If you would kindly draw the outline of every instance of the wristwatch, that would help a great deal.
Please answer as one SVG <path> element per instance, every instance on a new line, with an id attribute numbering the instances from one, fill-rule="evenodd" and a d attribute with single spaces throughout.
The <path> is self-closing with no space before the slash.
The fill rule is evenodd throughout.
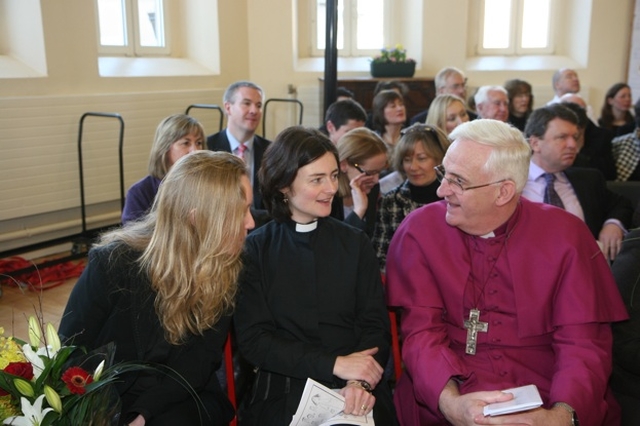
<path id="1" fill-rule="evenodd" d="M 558 406 L 570 412 L 572 416 L 571 425 L 572 426 L 580 426 L 580 424 L 577 415 L 575 411 L 570 405 L 563 402 L 557 402 L 552 406 Z"/>
<path id="2" fill-rule="evenodd" d="M 370 384 L 366 381 L 362 380 L 352 380 L 348 381 L 348 384 L 356 384 L 369 393 L 372 393 L 373 389 Z"/>

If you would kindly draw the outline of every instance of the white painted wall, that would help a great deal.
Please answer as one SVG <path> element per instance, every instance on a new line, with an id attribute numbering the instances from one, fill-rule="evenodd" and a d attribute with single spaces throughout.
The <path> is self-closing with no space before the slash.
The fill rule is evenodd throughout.
<path id="1" fill-rule="evenodd" d="M 227 85 L 239 79 L 250 79 L 263 86 L 268 98 L 289 98 L 288 85 L 297 87 L 297 97 L 305 103 L 304 124 L 316 126 L 322 121 L 318 78 L 324 75 L 315 63 L 296 59 L 295 37 L 296 2 L 305 0 L 217 0 L 218 38 L 200 29 L 214 24 L 205 11 L 214 4 L 209 0 L 170 0 L 172 7 L 180 8 L 186 3 L 192 6 L 181 11 L 177 29 L 185 43 L 182 54 L 189 57 L 208 58 L 207 51 L 219 44 L 219 58 L 199 61 L 207 70 L 198 75 L 139 77 L 101 77 L 99 73 L 94 3 L 88 0 L 0 0 L 0 38 L 17 29 L 6 13 L 25 7 L 40 7 L 42 38 L 34 37 L 34 55 L 44 47 L 44 54 L 21 58 L 31 64 L 30 78 L 0 78 L 0 248 L 0 252 L 64 234 L 65 229 L 37 236 L 39 227 L 75 222 L 77 227 L 79 198 L 77 185 L 76 146 L 79 119 L 82 113 L 91 110 L 123 113 L 125 120 L 125 173 L 127 186 L 146 174 L 146 158 L 156 125 L 167 114 L 183 111 L 189 103 L 221 103 L 221 96 Z M 411 56 L 422 58 L 415 77 L 433 77 L 441 67 L 452 65 L 466 70 L 471 88 L 486 84 L 498 84 L 515 77 L 527 80 L 536 88 L 537 103 L 542 105 L 550 96 L 551 77 L 556 67 L 575 66 L 587 92 L 583 93 L 598 114 L 606 89 L 616 82 L 626 80 L 635 0 L 566 0 L 563 18 L 571 33 L 562 39 L 566 59 L 511 63 L 512 70 L 482 70 L 483 63 L 469 58 L 468 39 L 473 27 L 469 21 L 469 6 L 476 0 L 398 0 L 393 2 L 399 17 L 421 15 L 422 26 L 414 23 L 416 38 L 405 44 Z M 105 166 L 105 172 L 91 194 L 96 204 L 95 217 L 117 216 L 113 186 L 105 187 L 107 181 L 116 182 L 112 166 Z M 272 138 L 283 127 L 295 122 L 295 114 L 275 105 L 265 133 Z M 357 61 L 350 64 L 351 72 L 339 72 L 339 77 L 368 76 L 368 68 Z M 217 130 L 217 117 L 198 112 L 210 134 Z M 16 65 L 6 58 L 0 58 L 0 74 Z M 414 33 L 406 24 L 398 32 L 399 36 Z M 0 47 L 8 53 L 4 39 Z M 30 41 L 21 37 L 20 45 Z M 107 155 L 104 162 L 113 160 Z"/>

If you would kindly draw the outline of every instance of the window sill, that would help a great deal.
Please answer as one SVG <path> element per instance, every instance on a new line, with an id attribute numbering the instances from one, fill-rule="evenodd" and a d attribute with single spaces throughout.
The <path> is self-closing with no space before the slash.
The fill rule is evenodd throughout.
<path id="1" fill-rule="evenodd" d="M 344 58 L 338 57 L 338 72 L 370 72 L 370 62 L 371 58 L 366 57 L 352 58 Z M 325 68 L 325 61 L 324 57 L 315 57 L 311 58 L 298 58 L 295 64 L 295 71 L 300 72 L 324 72 Z"/>
<path id="2" fill-rule="evenodd" d="M 0 55 L 0 79 L 23 78 L 39 78 L 47 76 L 46 72 L 44 73 L 40 72 L 29 66 L 9 56 L 4 56 Z"/>
<path id="3" fill-rule="evenodd" d="M 562 68 L 568 68 L 577 69 L 584 68 L 584 65 L 574 59 L 565 56 L 545 55 L 532 55 L 530 56 L 522 56 L 518 57 L 508 56 L 493 56 L 471 57 L 466 59 L 465 66 L 466 71 L 527 71 L 556 70 Z"/>
<path id="4" fill-rule="evenodd" d="M 219 74 L 219 70 L 213 70 L 191 60 L 180 58 L 142 58 L 108 57 L 99 57 L 99 73 L 101 77 L 163 77 L 186 76 L 210 76 Z"/>

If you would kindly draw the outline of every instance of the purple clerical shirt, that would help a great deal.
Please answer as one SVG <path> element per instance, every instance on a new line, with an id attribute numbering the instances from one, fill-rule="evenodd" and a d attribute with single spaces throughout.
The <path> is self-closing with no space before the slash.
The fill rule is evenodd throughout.
<path id="1" fill-rule="evenodd" d="M 401 376 L 394 395 L 400 423 L 407 426 L 447 424 L 438 407 L 438 398 L 446 383 L 453 378 L 458 380 L 461 393 L 505 389 L 534 383 L 538 388 L 547 409 L 560 400 L 575 408 L 582 425 L 593 426 L 612 423 L 619 414 L 615 403 L 609 396 L 607 383 L 611 370 L 611 338 L 610 322 L 625 319 L 627 315 L 608 265 L 586 225 L 576 217 L 562 210 L 521 199 L 515 213 L 491 238 L 472 236 L 445 222 L 446 202 L 432 203 L 413 212 L 404 220 L 391 241 L 387 262 L 387 282 L 389 305 L 403 307 L 401 318 L 403 341 L 402 351 L 407 373 Z M 480 321 L 488 322 L 488 330 L 477 334 L 477 351 L 475 355 L 465 354 L 466 331 L 464 323 L 473 308 L 480 309 Z"/>

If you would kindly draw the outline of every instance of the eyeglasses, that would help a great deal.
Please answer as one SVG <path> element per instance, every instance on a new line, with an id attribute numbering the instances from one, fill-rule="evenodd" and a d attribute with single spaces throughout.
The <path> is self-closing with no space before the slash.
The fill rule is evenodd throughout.
<path id="1" fill-rule="evenodd" d="M 455 194 L 460 195 L 464 193 L 464 191 L 476 189 L 504 182 L 509 179 L 502 179 L 497 181 L 475 186 L 463 187 L 462 184 L 453 179 L 445 177 L 445 169 L 443 165 L 434 167 L 438 181 L 442 183 L 445 179 L 446 180 Z"/>
<path id="2" fill-rule="evenodd" d="M 356 163 L 351 163 L 353 167 L 357 169 L 359 172 L 364 174 L 367 176 L 374 176 L 379 175 L 382 171 L 383 170 L 378 170 L 366 171 L 360 167 L 360 165 Z"/>

